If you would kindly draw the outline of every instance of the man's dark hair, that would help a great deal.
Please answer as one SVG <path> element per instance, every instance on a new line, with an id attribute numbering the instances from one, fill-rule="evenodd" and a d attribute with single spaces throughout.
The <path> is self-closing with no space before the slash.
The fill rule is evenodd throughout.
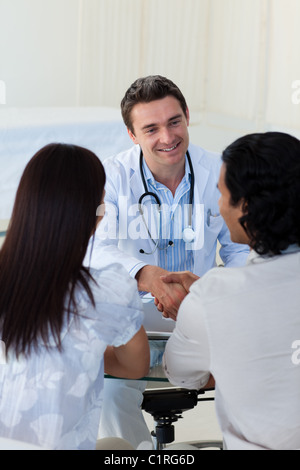
<path id="1" fill-rule="evenodd" d="M 268 132 L 247 135 L 237 140 L 225 149 L 222 156 L 225 167 L 225 183 L 231 194 L 231 203 L 235 206 L 243 200 L 244 214 L 239 221 L 251 239 L 250 245 L 258 253 L 262 255 L 270 255 L 279 254 L 293 244 L 300 245 L 300 140 L 288 134 L 277 132 Z"/>
<path id="2" fill-rule="evenodd" d="M 129 130 L 134 134 L 134 131 L 132 123 L 131 114 L 132 108 L 137 104 L 142 102 L 147 103 L 164 98 L 168 96 L 172 96 L 178 100 L 185 116 L 187 116 L 187 106 L 185 98 L 179 88 L 170 80 L 159 75 L 154 75 L 137 79 L 129 88 L 126 92 L 124 97 L 121 102 L 121 111 L 124 123 Z"/>

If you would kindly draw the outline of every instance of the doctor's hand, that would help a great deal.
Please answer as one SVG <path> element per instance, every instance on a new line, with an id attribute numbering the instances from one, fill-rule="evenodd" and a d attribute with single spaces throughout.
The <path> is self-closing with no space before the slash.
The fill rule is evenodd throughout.
<path id="1" fill-rule="evenodd" d="M 197 280 L 200 278 L 196 275 L 189 271 L 183 271 L 181 272 L 174 272 L 161 276 L 161 279 L 164 283 L 169 284 L 179 284 L 185 289 L 186 295 L 189 293 L 190 286 Z M 166 314 L 164 305 L 156 298 L 155 300 L 155 304 L 158 310 L 162 312 L 163 316 L 167 316 Z"/>
<path id="2" fill-rule="evenodd" d="M 162 281 L 166 283 L 177 283 L 182 285 L 186 291 L 188 293 L 192 284 L 197 280 L 200 278 L 196 275 L 189 271 L 183 271 L 181 272 L 175 272 L 165 275 L 161 276 Z"/>
<path id="3" fill-rule="evenodd" d="M 136 278 L 138 282 L 138 290 L 150 292 L 155 298 L 155 304 L 159 311 L 163 312 L 163 316 L 176 320 L 179 307 L 187 292 L 181 284 L 177 282 L 163 282 L 160 276 L 165 276 L 171 274 L 170 272 L 156 266 L 145 265 L 137 274 Z"/>

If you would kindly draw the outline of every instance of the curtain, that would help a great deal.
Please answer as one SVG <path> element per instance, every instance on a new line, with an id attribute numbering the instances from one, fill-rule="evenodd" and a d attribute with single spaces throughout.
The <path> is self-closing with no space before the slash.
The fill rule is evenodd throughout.
<path id="1" fill-rule="evenodd" d="M 267 93 L 267 101 L 266 120 L 269 125 L 300 129 L 300 105 L 299 101 L 300 77 L 300 30 L 299 26 L 300 16 L 300 4 L 299 0 L 272 0 L 271 5 L 271 17 L 270 21 L 271 25 L 270 38 L 270 56 L 269 71 Z M 295 98 L 293 101 L 293 94 Z"/>
<path id="2" fill-rule="evenodd" d="M 293 87 L 300 78 L 300 30 L 298 23 L 300 16 L 300 0 L 80 0 L 80 52 L 78 104 L 83 105 L 118 106 L 127 88 L 137 77 L 152 74 L 162 74 L 173 80 L 183 91 L 191 111 L 196 113 L 199 123 L 242 130 L 266 130 L 275 126 L 282 126 L 300 129 L 300 106 L 292 102 Z"/>

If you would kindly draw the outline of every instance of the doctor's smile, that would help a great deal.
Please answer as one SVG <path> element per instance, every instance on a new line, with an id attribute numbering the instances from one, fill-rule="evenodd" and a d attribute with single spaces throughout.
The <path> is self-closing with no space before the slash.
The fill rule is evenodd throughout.
<path id="1" fill-rule="evenodd" d="M 176 149 L 178 148 L 176 147 L 178 147 L 180 143 L 177 144 L 170 148 L 160 149 L 159 150 L 159 151 L 166 152 L 170 152 Z"/>

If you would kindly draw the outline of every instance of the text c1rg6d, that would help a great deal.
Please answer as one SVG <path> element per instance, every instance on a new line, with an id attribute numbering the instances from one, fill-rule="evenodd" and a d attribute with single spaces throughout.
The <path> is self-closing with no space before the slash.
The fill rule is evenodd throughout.
<path id="1" fill-rule="evenodd" d="M 164 453 L 162 454 L 153 454 L 149 455 L 148 460 L 148 464 L 153 465 L 159 464 L 160 465 L 175 465 L 190 465 L 194 464 L 195 460 L 194 456 L 189 454 L 170 454 Z"/>

